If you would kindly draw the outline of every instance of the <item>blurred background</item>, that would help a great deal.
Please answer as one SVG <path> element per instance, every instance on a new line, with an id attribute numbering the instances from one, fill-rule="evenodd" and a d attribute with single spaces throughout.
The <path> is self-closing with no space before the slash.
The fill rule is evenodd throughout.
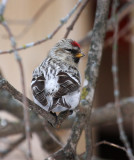
<path id="1" fill-rule="evenodd" d="M 4 17 L 7 21 L 12 32 L 15 37 L 18 47 L 23 46 L 28 43 L 34 42 L 44 38 L 53 32 L 60 23 L 60 19 L 67 15 L 77 2 L 77 0 L 9 0 L 7 4 Z M 120 95 L 120 99 L 133 96 L 134 92 L 134 66 L 133 62 L 134 58 L 133 52 L 134 46 L 133 26 L 134 4 L 127 10 L 124 9 L 125 16 L 120 20 L 119 29 L 118 57 L 119 73 Z M 105 105 L 110 102 L 114 102 L 113 91 L 113 81 L 111 69 L 112 63 L 112 40 L 113 32 L 111 29 L 106 35 L 100 72 L 95 94 L 94 107 L 100 107 Z M 24 70 L 27 95 L 31 100 L 32 98 L 30 84 L 33 70 L 44 60 L 50 50 L 59 40 L 63 38 L 69 25 L 77 13 L 77 11 L 62 28 L 57 33 L 52 39 L 31 48 L 20 51 L 19 53 L 22 59 Z M 96 8 L 96 0 L 90 0 L 87 6 L 86 6 L 68 37 L 77 41 L 78 42 L 82 40 L 92 28 L 93 26 Z M 14 56 L 14 54 L 3 54 L 0 58 L 0 69 L 4 77 L 17 89 L 22 92 L 19 68 Z M 113 123 L 94 128 L 93 129 L 94 142 L 105 140 L 121 145 L 122 145 L 119 136 L 117 125 Z M 109 146 L 102 145 L 94 149 L 94 154 L 104 159 L 121 160 L 127 160 L 125 152 Z M 45 158 L 48 154 L 41 146 L 41 142 L 37 134 L 32 134 L 32 149 L 34 160 L 40 160 Z M 26 159 L 26 144 L 24 140 L 19 147 L 2 159 L 7 160 L 11 160 Z M 10 40 L 9 42 L 8 36 L 4 28 L 0 25 L 0 50 L 2 51 L 11 49 Z M 79 68 L 82 76 L 84 80 L 84 73 L 86 65 L 87 55 L 90 46 L 89 41 L 81 43 L 82 50 L 86 55 L 81 61 Z M 132 149 L 133 147 L 133 118 L 131 117 L 124 121 L 125 130 L 128 136 Z M 7 145 L 9 141 L 14 141 L 18 135 L 0 138 L 0 148 L 3 149 Z M 56 132 L 62 140 L 65 144 L 71 130 L 61 130 Z M 77 149 L 79 154 L 84 152 L 85 148 L 84 133 L 83 133 Z M 17 121 L 17 119 L 3 111 L 0 114 L 1 119 L 8 119 L 13 121 Z M 130 1 L 126 0 L 120 0 L 118 10 L 122 9 Z"/>

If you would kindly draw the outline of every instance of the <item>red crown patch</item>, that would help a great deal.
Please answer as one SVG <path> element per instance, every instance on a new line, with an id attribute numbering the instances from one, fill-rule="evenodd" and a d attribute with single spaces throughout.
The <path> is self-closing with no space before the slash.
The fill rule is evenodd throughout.
<path id="1" fill-rule="evenodd" d="M 72 45 L 80 48 L 80 46 L 76 41 L 72 41 L 71 43 Z"/>

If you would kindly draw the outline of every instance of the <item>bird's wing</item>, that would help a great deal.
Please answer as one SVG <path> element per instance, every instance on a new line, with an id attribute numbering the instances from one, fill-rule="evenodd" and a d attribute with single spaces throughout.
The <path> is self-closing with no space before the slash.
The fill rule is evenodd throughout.
<path id="1" fill-rule="evenodd" d="M 33 94 L 36 99 L 44 106 L 48 105 L 47 104 L 47 102 L 44 91 L 45 81 L 44 75 L 41 75 L 37 77 L 32 79 L 32 86 L 31 84 Z"/>
<path id="2" fill-rule="evenodd" d="M 60 86 L 59 89 L 54 95 L 55 98 L 59 98 L 69 93 L 76 91 L 80 86 L 80 79 L 79 72 L 77 75 L 73 74 L 72 75 L 65 72 L 60 71 L 57 75 L 58 77 L 58 82 Z"/>

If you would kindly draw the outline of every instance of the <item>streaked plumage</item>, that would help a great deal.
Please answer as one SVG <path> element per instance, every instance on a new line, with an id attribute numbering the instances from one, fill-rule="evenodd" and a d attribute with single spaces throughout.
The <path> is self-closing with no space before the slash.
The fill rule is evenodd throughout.
<path id="1" fill-rule="evenodd" d="M 60 112 L 66 110 L 72 110 L 78 106 L 80 97 L 80 89 L 81 83 L 80 78 L 80 74 L 78 70 L 78 64 L 79 60 L 83 55 L 81 52 L 80 47 L 78 43 L 70 39 L 63 39 L 57 43 L 50 51 L 48 56 L 33 72 L 33 78 L 31 83 L 32 91 L 35 103 L 47 111 L 58 112 Z"/>

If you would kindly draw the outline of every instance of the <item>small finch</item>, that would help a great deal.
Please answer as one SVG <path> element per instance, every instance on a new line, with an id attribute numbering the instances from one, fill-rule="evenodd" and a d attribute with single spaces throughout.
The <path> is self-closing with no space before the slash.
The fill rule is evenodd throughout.
<path id="1" fill-rule="evenodd" d="M 80 91 L 81 81 L 80 74 L 78 68 L 79 59 L 85 55 L 81 52 L 80 46 L 77 42 L 72 40 L 73 39 L 62 39 L 51 49 L 47 57 L 33 72 L 33 78 L 31 84 L 32 92 L 35 103 L 39 105 L 40 107 L 49 112 L 51 111 L 54 112 L 59 112 L 67 110 L 73 110 L 78 106 L 80 98 Z"/>

